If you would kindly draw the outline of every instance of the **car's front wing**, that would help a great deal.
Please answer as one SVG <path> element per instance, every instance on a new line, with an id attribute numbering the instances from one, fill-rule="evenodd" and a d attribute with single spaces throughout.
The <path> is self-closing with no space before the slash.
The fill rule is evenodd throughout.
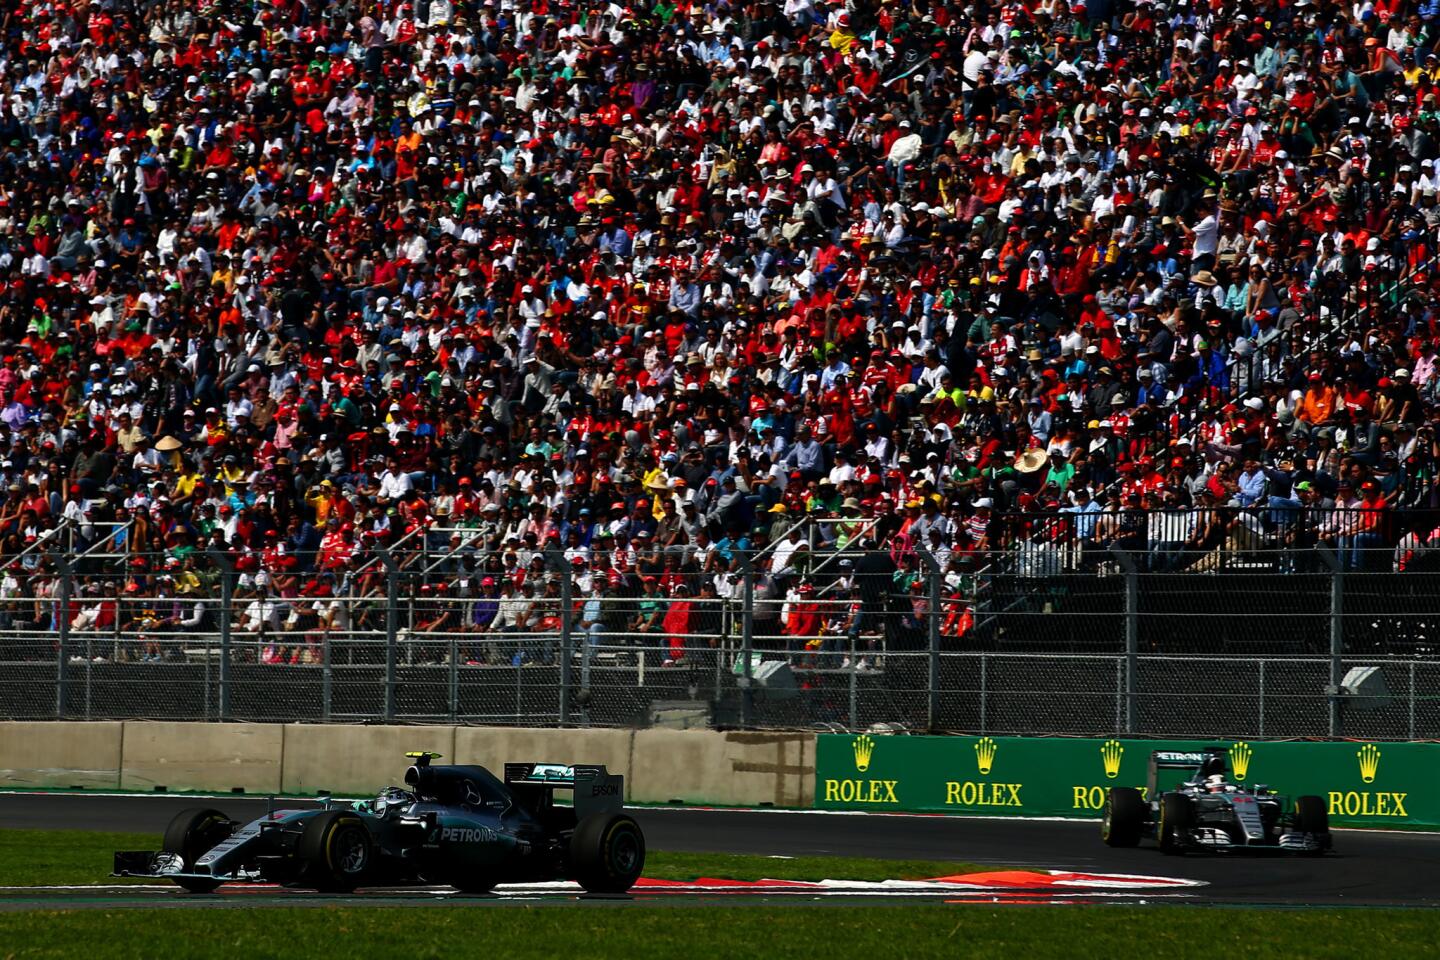
<path id="1" fill-rule="evenodd" d="M 114 855 L 114 864 L 111 876 L 168 879 L 190 878 L 228 882 L 256 882 L 262 879 L 259 873 L 242 869 L 218 873 L 203 873 L 189 872 L 184 869 L 183 859 L 177 854 L 153 851 L 117 851 Z"/>
<path id="2" fill-rule="evenodd" d="M 1215 827 L 1196 827 L 1191 830 L 1189 836 L 1190 845 L 1200 849 L 1233 851 L 1238 850 L 1262 852 L 1301 853 L 1315 853 L 1329 848 L 1323 835 L 1293 831 L 1282 834 L 1275 843 L 1237 843 L 1226 830 Z"/>

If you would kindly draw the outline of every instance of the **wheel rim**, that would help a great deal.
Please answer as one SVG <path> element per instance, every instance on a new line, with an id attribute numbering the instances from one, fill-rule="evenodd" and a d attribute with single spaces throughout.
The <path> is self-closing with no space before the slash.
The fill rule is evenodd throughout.
<path id="1" fill-rule="evenodd" d="M 364 870 L 368 856 L 364 839 L 357 830 L 341 830 L 332 840 L 334 853 L 332 861 L 340 872 L 349 875 L 357 874 Z"/>
<path id="2" fill-rule="evenodd" d="M 640 852 L 639 842 L 631 830 L 622 830 L 614 837 L 611 852 L 611 859 L 613 867 L 618 874 L 627 875 L 637 869 Z"/>
<path id="3" fill-rule="evenodd" d="M 1111 833 L 1111 803 L 1107 800 L 1102 812 L 1102 839 L 1109 840 Z"/>

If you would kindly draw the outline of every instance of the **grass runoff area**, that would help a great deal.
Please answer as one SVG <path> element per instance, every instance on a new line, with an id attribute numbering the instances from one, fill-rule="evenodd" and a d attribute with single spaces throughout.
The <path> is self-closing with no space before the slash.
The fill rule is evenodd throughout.
<path id="1" fill-rule="evenodd" d="M 1140 954 L 1171 957 L 1237 956 L 1327 958 L 1432 956 L 1439 927 L 1434 911 L 1271 911 L 1198 907 L 999 907 L 983 905 L 846 905 L 749 907 L 716 905 L 636 907 L 576 906 L 296 908 L 33 912 L 0 914 L 0 958 L 158 958 L 243 957 L 247 960 L 376 956 L 442 960 L 479 955 L 517 960 L 585 955 L 645 960 L 652 958 L 876 958 L 942 957 L 1113 958 Z"/>
<path id="2" fill-rule="evenodd" d="M 852 900 L 816 906 L 746 906 L 688 900 L 641 907 L 618 905 L 578 906 L 568 902 L 490 907 L 467 906 L 285 907 L 165 910 L 104 908 L 0 912 L 0 960 L 42 958 L 177 958 L 244 957 L 248 960 L 403 955 L 409 960 L 446 959 L 478 953 L 514 960 L 583 954 L 632 960 L 686 958 L 984 957 L 1075 958 L 1129 956 L 1138 952 L 1179 957 L 1224 955 L 1352 958 L 1361 952 L 1388 957 L 1433 956 L 1440 933 L 1440 910 L 1277 910 L 1207 907 L 1077 906 L 1053 909 L 986 904 L 876 903 Z M 832 857 L 781 859 L 739 855 L 650 852 L 645 873 L 655 878 L 814 879 L 925 878 L 977 869 L 971 865 L 940 861 L 895 861 Z M 154 849 L 159 839 L 149 834 L 0 830 L 0 885 L 109 883 L 110 855 L 116 849 Z"/>

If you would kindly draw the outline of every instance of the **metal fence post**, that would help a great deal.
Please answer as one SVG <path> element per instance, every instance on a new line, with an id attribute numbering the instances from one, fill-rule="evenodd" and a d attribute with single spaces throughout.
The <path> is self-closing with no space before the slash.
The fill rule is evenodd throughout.
<path id="1" fill-rule="evenodd" d="M 459 684 L 459 661 L 460 653 L 457 635 L 452 632 L 449 636 L 449 648 L 447 654 L 448 663 L 447 692 L 449 719 L 451 723 L 456 723 L 460 707 Z"/>
<path id="2" fill-rule="evenodd" d="M 740 555 L 742 576 L 741 629 L 741 653 L 742 671 L 737 681 L 740 688 L 739 724 L 742 729 L 750 729 L 753 717 L 753 669 L 752 656 L 754 640 L 754 582 L 752 558 L 747 552 Z"/>
<path id="3" fill-rule="evenodd" d="M 734 597 L 726 597 L 719 600 L 720 616 L 720 644 L 712 661 L 712 673 L 711 682 L 712 700 L 718 702 L 725 695 L 724 678 L 726 667 L 726 657 L 730 655 L 733 641 L 737 634 L 737 622 Z M 644 682 L 644 672 L 643 667 L 644 657 L 643 652 L 638 659 L 637 681 L 641 686 Z"/>
<path id="4" fill-rule="evenodd" d="M 1407 704 L 1408 710 L 1407 739 L 1414 741 L 1416 737 L 1415 727 L 1416 675 L 1416 664 L 1413 660 L 1409 665 L 1409 678 Z"/>
<path id="5" fill-rule="evenodd" d="M 852 630 L 849 635 L 849 641 L 848 658 L 849 662 L 848 675 L 848 719 L 847 728 L 852 731 L 858 728 L 859 702 L 856 636 Z"/>
<path id="6" fill-rule="evenodd" d="M 571 721 L 571 691 L 573 683 L 573 577 L 568 568 L 560 573 L 560 596 L 561 600 L 560 621 L 561 632 L 560 643 L 560 681 L 559 722 L 560 726 L 567 726 Z"/>
<path id="7" fill-rule="evenodd" d="M 67 559 L 55 554 L 47 554 L 48 559 L 54 564 L 60 573 L 60 590 L 59 603 L 55 614 L 57 638 L 57 668 L 55 698 L 55 715 L 57 719 L 66 717 L 68 695 L 68 660 L 70 623 L 69 610 L 73 593 L 73 567 Z"/>
<path id="8" fill-rule="evenodd" d="M 1317 553 L 1330 568 L 1331 576 L 1329 637 L 1329 683 L 1327 688 L 1328 704 L 1328 737 L 1335 738 L 1343 735 L 1343 696 L 1342 692 L 1344 631 L 1343 624 L 1343 561 L 1324 544 L 1316 546 Z"/>
<path id="9" fill-rule="evenodd" d="M 1266 677 L 1265 660 L 1261 659 L 1258 663 L 1258 685 L 1259 689 L 1258 708 L 1258 722 L 1257 727 L 1259 737 L 1263 738 L 1265 734 L 1265 717 Z"/>
<path id="10" fill-rule="evenodd" d="M 322 703 L 322 717 L 327 723 L 331 718 L 333 707 L 333 673 L 332 640 L 331 634 L 327 629 L 321 637 Z"/>
<path id="11" fill-rule="evenodd" d="M 591 632 L 583 631 L 579 643 L 580 675 L 578 704 L 580 708 L 579 713 L 579 724 L 584 727 L 589 727 L 591 723 L 589 704 L 591 699 L 592 661 L 595 652 Z"/>
<path id="12" fill-rule="evenodd" d="M 936 731 L 940 716 L 940 699 L 939 692 L 941 625 L 942 621 L 941 598 L 942 579 L 940 566 L 934 557 L 923 545 L 918 545 L 916 551 L 924 563 L 927 577 L 928 609 L 927 624 L 928 634 L 927 683 L 927 731 Z"/>
<path id="13" fill-rule="evenodd" d="M 397 658 L 399 590 L 399 569 L 388 549 L 383 545 L 376 544 L 375 552 L 386 569 L 385 662 L 384 719 L 392 722 L 396 714 L 397 684 Z"/>
<path id="14" fill-rule="evenodd" d="M 223 552 L 213 547 L 207 547 L 206 554 L 220 571 L 220 605 L 217 624 L 220 642 L 220 651 L 218 705 L 218 717 L 221 722 L 231 720 L 232 699 L 231 686 L 231 636 L 233 593 L 233 565 Z"/>
<path id="15" fill-rule="evenodd" d="M 983 653 L 979 655 L 979 731 L 982 735 L 987 732 L 988 713 L 987 709 L 988 687 L 988 655 Z"/>
<path id="16" fill-rule="evenodd" d="M 1125 575 L 1124 631 L 1125 641 L 1124 716 L 1123 733 L 1135 734 L 1137 727 L 1138 667 L 1139 640 L 1138 635 L 1139 601 L 1138 594 L 1138 570 L 1128 552 L 1112 546 L 1111 552 Z"/>

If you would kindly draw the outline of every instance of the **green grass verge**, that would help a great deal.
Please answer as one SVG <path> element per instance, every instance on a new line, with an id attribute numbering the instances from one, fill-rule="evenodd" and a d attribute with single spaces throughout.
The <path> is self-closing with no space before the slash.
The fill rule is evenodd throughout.
<path id="1" fill-rule="evenodd" d="M 704 876 L 737 879 L 849 879 L 853 880 L 922 879 L 981 869 L 975 865 L 943 861 L 884 860 L 840 857 L 808 857 L 788 859 L 745 855 L 649 851 L 644 875 L 658 879 L 689 880 Z M 0 830 L 0 885 L 15 886 L 108 883 L 115 850 L 158 850 L 161 838 L 152 834 L 72 831 Z M 153 882 L 133 879 L 121 882 Z"/>
<path id="2" fill-rule="evenodd" d="M 84 831 L 0 830 L 0 884 L 11 886 L 106 883 L 113 866 L 113 852 L 121 850 L 159 849 L 160 839 L 157 835 L 138 833 L 113 833 Z M 3 941 L 0 941 L 0 959 L 5 957 Z"/>
<path id="3" fill-rule="evenodd" d="M 774 960 L 850 957 L 1114 958 L 1132 956 L 1297 956 L 1319 960 L 1371 955 L 1393 958 L 1432 956 L 1440 928 L 1440 913 L 1428 911 L 1270 911 L 1205 908 L 1082 907 L 1043 909 L 973 905 L 846 905 L 839 906 L 658 908 L 553 906 L 394 908 L 280 908 L 263 910 L 89 911 L 0 914 L 0 956 L 15 958 L 69 958 L 239 957 L 309 960 L 326 957 L 403 956 L 410 960 L 447 960 L 471 953 L 517 960 L 574 954 L 627 958 L 763 958 Z"/>
<path id="4" fill-rule="evenodd" d="M 1354 910 L 1304 911 L 1112 906 L 1040 910 L 986 905 L 878 904 L 850 901 L 820 906 L 748 907 L 659 900 L 654 908 L 618 905 L 577 909 L 561 901 L 541 906 L 325 907 L 165 911 L 98 908 L 0 913 L 0 959 L 63 958 L 244 957 L 248 960 L 380 955 L 450 959 L 460 952 L 501 952 L 509 960 L 576 952 L 628 958 L 702 958 L 968 957 L 1085 958 L 1154 954 L 1184 957 L 1219 952 L 1247 955 L 1351 958 L 1361 951 L 1391 958 L 1432 956 L 1440 934 L 1440 911 Z M 69 831 L 0 831 L 0 882 L 11 886 L 105 882 L 115 849 L 152 849 L 159 843 L 156 835 Z M 903 861 L 821 857 L 791 858 L 660 852 L 650 853 L 646 875 L 671 880 L 717 875 L 737 879 L 920 878 L 973 870 L 975 866 L 941 861 Z"/>

